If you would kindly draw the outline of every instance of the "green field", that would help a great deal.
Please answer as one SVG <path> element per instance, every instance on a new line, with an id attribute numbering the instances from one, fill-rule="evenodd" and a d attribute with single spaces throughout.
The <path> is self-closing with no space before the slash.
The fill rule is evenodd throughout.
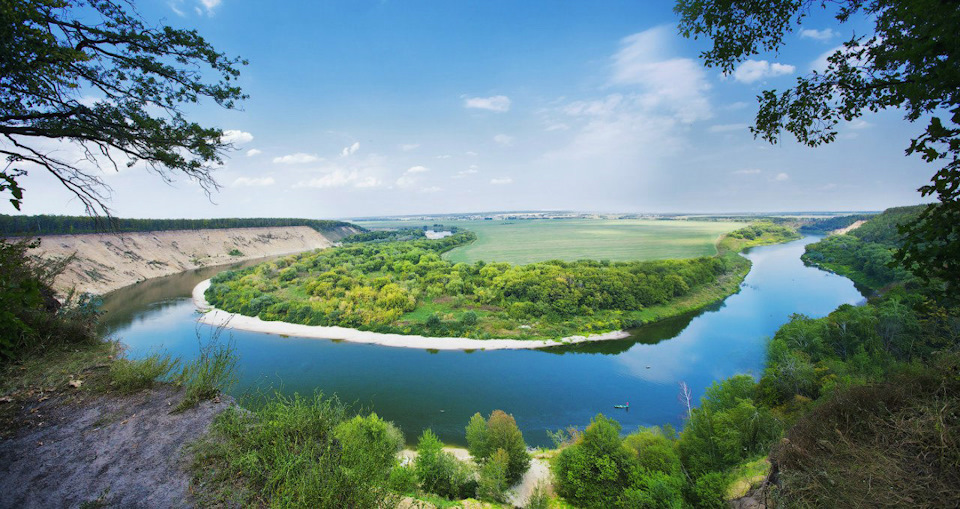
<path id="1" fill-rule="evenodd" d="M 612 220 L 572 219 L 556 220 L 544 219 L 540 220 L 489 221 L 356 221 L 358 225 L 368 228 L 406 227 L 439 224 L 449 227 L 455 226 L 475 232 L 478 238 L 474 243 L 448 252 L 443 257 L 453 262 L 507 262 L 522 264 L 557 259 L 568 261 L 588 259 L 619 261 L 670 259 L 716 255 L 715 243 L 719 236 L 743 226 L 744 223 L 676 220 Z"/>

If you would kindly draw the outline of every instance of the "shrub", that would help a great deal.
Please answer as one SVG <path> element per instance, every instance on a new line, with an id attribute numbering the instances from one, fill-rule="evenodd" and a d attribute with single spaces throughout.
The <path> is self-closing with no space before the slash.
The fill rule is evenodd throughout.
<path id="1" fill-rule="evenodd" d="M 391 490 L 397 493 L 404 494 L 411 494 L 417 489 L 417 475 L 412 465 L 403 465 L 395 464 L 391 470 L 389 475 L 388 484 Z"/>
<path id="2" fill-rule="evenodd" d="M 725 474 L 718 472 L 712 472 L 697 478 L 691 489 L 691 500 L 694 506 L 699 509 L 723 509 L 729 507 L 726 497 L 726 493 L 729 481 Z"/>
<path id="3" fill-rule="evenodd" d="M 553 466 L 558 494 L 579 506 L 590 507 L 615 507 L 620 495 L 629 483 L 628 474 L 631 466 L 632 452 L 623 445 L 619 434 L 621 427 L 617 422 L 598 413 L 576 443 L 562 450 L 555 459 Z"/>
<path id="4" fill-rule="evenodd" d="M 479 477 L 478 495 L 481 499 L 504 503 L 506 499 L 506 491 L 509 487 L 507 480 L 507 474 L 509 466 L 509 457 L 506 451 L 498 448 L 480 468 Z"/>
<path id="5" fill-rule="evenodd" d="M 194 485 L 205 488 L 196 491 L 199 506 L 249 506 L 334 508 L 349 507 L 387 507 L 397 504 L 387 487 L 386 476 L 363 476 L 355 471 L 357 458 L 363 458 L 370 472 L 390 472 L 390 464 L 382 464 L 384 447 L 372 447 L 358 438 L 364 435 L 390 437 L 394 428 L 374 416 L 346 422 L 345 407 L 337 399 L 326 399 L 318 392 L 311 398 L 278 396 L 248 411 L 232 407 L 216 418 L 210 435 L 194 446 Z"/>
<path id="6" fill-rule="evenodd" d="M 391 423 L 383 420 L 374 413 L 365 417 L 357 416 L 350 420 L 340 423 L 335 429 L 334 435 L 343 447 L 342 461 L 349 474 L 382 484 L 388 481 L 393 467 L 397 462 L 397 455 L 403 447 L 403 438 L 401 432 Z"/>
<path id="7" fill-rule="evenodd" d="M 489 460 L 494 452 L 501 448 L 508 456 L 509 460 L 507 475 L 508 486 L 517 482 L 529 467 L 530 457 L 526 450 L 526 445 L 513 417 L 500 410 L 494 410 L 487 421 L 478 413 L 472 417 L 466 429 L 468 449 L 473 457 L 480 463 Z"/>
<path id="8" fill-rule="evenodd" d="M 419 438 L 417 449 L 418 455 L 414 462 L 414 469 L 421 487 L 425 491 L 453 499 L 458 499 L 473 495 L 476 489 L 476 482 L 472 480 L 472 473 L 469 466 L 459 461 L 451 454 L 443 450 L 443 445 L 432 431 L 428 429 Z"/>

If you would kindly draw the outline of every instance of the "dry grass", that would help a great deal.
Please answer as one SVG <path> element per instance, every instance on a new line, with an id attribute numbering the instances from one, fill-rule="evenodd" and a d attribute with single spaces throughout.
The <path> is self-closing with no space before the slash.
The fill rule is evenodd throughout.
<path id="1" fill-rule="evenodd" d="M 831 398 L 802 418 L 789 432 L 787 438 L 773 449 L 771 456 L 782 482 L 779 497 L 787 507 L 930 507 L 955 506 L 960 500 L 960 357 L 953 354 L 943 358 L 933 367 L 895 376 L 887 383 L 848 389 Z"/>

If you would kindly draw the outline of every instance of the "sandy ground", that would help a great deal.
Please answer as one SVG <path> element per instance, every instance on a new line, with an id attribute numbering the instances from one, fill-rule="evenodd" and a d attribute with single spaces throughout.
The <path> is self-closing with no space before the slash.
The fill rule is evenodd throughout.
<path id="1" fill-rule="evenodd" d="M 342 228 L 328 234 L 322 234 L 309 227 L 296 227 L 246 228 L 168 231 L 113 234 L 88 234 L 62 235 L 41 237 L 41 246 L 31 253 L 46 258 L 64 258 L 75 253 L 76 259 L 54 283 L 60 292 L 75 287 L 78 291 L 102 294 L 152 278 L 169 275 L 205 266 L 217 265 L 263 257 L 296 253 L 330 246 L 345 235 L 356 232 L 351 228 Z M 240 255 L 232 256 L 228 253 L 234 250 L 240 251 Z"/>
<path id="2" fill-rule="evenodd" d="M 550 481 L 550 471 L 548 461 L 532 457 L 529 469 L 524 474 L 519 482 L 507 491 L 507 502 L 516 507 L 521 507 L 525 506 L 534 490 L 540 482 L 549 487 Z M 451 453 L 458 460 L 473 463 L 473 458 L 465 448 L 444 447 L 444 451 Z M 412 461 L 417 457 L 417 451 L 409 449 L 405 449 L 399 454 L 402 465 Z"/>
<path id="3" fill-rule="evenodd" d="M 210 284 L 210 280 L 205 280 L 196 286 L 192 293 L 194 302 L 198 309 L 205 312 L 198 320 L 202 323 L 220 327 L 279 335 L 318 339 L 327 339 L 394 347 L 443 350 L 487 350 L 510 349 L 533 349 L 575 344 L 584 342 L 623 339 L 630 335 L 625 331 L 615 331 L 603 334 L 587 336 L 572 336 L 556 340 L 478 339 L 447 337 L 424 337 L 426 336 L 381 333 L 334 326 L 312 326 L 276 321 L 264 321 L 259 318 L 230 313 L 212 307 L 204 298 L 204 293 Z"/>
<path id="4" fill-rule="evenodd" d="M 867 222 L 864 220 L 859 220 L 848 226 L 844 228 L 838 229 L 830 233 L 836 235 L 845 234 L 860 227 Z"/>
<path id="5" fill-rule="evenodd" d="M 161 508 L 191 506 L 188 489 L 190 477 L 185 468 L 187 460 L 181 447 L 202 435 L 217 414 L 233 403 L 231 399 L 222 395 L 219 400 L 203 402 L 197 408 L 174 414 L 169 413 L 182 398 L 182 394 L 167 385 L 126 397 L 104 396 L 75 406 L 55 398 L 25 408 L 23 414 L 28 424 L 11 438 L 0 441 L 0 508 L 19 508 L 76 507 L 99 500 L 103 507 L 138 507 Z"/>

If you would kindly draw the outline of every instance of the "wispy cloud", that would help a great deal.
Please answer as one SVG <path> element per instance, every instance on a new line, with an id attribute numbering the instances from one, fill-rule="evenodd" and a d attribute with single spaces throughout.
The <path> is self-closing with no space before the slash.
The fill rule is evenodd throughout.
<path id="1" fill-rule="evenodd" d="M 355 153 L 359 150 L 360 146 L 360 142 L 354 142 L 353 144 L 343 148 L 340 154 L 343 158 L 351 155 Z"/>
<path id="2" fill-rule="evenodd" d="M 789 175 L 787 173 L 781 172 L 782 173 L 778 173 L 775 177 L 774 180 L 779 181 L 786 181 L 790 179 Z"/>
<path id="3" fill-rule="evenodd" d="M 441 188 L 437 186 L 428 186 L 430 187 L 425 187 L 421 189 L 420 190 L 421 193 L 434 193 L 442 191 L 442 188 Z"/>
<path id="4" fill-rule="evenodd" d="M 506 112 L 510 110 L 511 105 L 511 101 L 507 96 L 501 95 L 495 95 L 497 96 L 485 97 L 480 97 L 466 98 L 464 101 L 464 107 L 471 109 L 479 109 L 497 112 Z"/>
<path id="5" fill-rule="evenodd" d="M 511 136 L 504 134 L 498 134 L 493 137 L 493 139 L 495 142 L 503 146 L 511 146 L 514 144 L 515 138 Z"/>
<path id="6" fill-rule="evenodd" d="M 403 144 L 399 145 L 400 150 L 405 152 L 409 152 L 415 150 L 420 147 L 420 143 L 413 143 L 411 144 Z"/>
<path id="7" fill-rule="evenodd" d="M 255 178 L 245 177 L 238 177 L 232 184 L 233 187 L 262 187 L 274 185 L 276 181 L 271 177 Z"/>
<path id="8" fill-rule="evenodd" d="M 765 78 L 774 77 L 791 74 L 796 70 L 795 66 L 777 63 L 771 63 L 765 60 L 754 60 L 750 59 L 743 62 L 733 73 L 733 78 L 739 82 L 749 84 Z"/>
<path id="9" fill-rule="evenodd" d="M 361 189 L 378 187 L 382 185 L 381 181 L 375 177 L 369 175 L 365 176 L 360 174 L 358 170 L 349 170 L 337 169 L 325 175 L 298 183 L 293 187 L 298 188 L 316 188 L 320 189 L 329 188 L 337 188 L 349 186 Z"/>
<path id="10" fill-rule="evenodd" d="M 708 131 L 712 133 L 720 133 L 736 131 L 742 131 L 746 132 L 749 126 L 746 124 L 734 123 L 736 124 L 723 124 L 713 125 L 708 128 Z"/>
<path id="11" fill-rule="evenodd" d="M 423 173 L 429 171 L 429 169 L 423 166 L 417 165 L 419 166 L 414 166 L 407 169 L 405 173 Z"/>
<path id="12" fill-rule="evenodd" d="M 509 177 L 505 177 L 501 178 L 495 178 L 491 179 L 490 184 L 495 185 L 504 185 L 511 184 L 513 183 L 513 179 Z"/>
<path id="13" fill-rule="evenodd" d="M 253 157 L 262 154 L 262 151 L 258 149 L 254 148 L 247 150 L 245 154 L 248 157 Z"/>
<path id="14" fill-rule="evenodd" d="M 320 159 L 317 155 L 313 154 L 299 153 L 295 153 L 274 158 L 272 163 L 283 164 L 304 164 L 319 161 Z"/>
<path id="15" fill-rule="evenodd" d="M 751 175 L 758 174 L 762 172 L 760 169 L 740 169 L 742 170 L 737 170 L 731 173 L 738 175 Z"/>
<path id="16" fill-rule="evenodd" d="M 221 4 L 222 0 L 200 0 L 200 3 L 207 15 L 212 15 L 215 9 Z"/>
<path id="17" fill-rule="evenodd" d="M 799 32 L 800 38 L 807 38 L 816 40 L 821 41 L 826 41 L 831 39 L 837 35 L 832 29 L 828 28 L 823 30 L 809 29 L 804 29 Z"/>

